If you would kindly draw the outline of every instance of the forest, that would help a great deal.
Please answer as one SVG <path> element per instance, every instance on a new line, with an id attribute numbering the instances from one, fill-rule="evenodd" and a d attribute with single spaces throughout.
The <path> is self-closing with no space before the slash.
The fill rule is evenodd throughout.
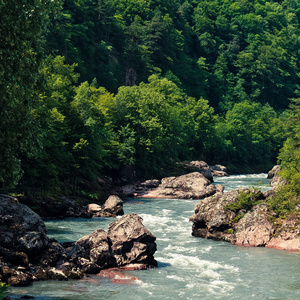
<path id="1" fill-rule="evenodd" d="M 0 152 L 0 191 L 19 193 L 34 197 L 49 195 L 80 195 L 91 192 L 100 178 L 108 177 L 119 183 L 139 179 L 160 178 L 173 172 L 177 162 L 194 159 L 203 160 L 211 164 L 219 163 L 227 166 L 229 173 L 267 172 L 278 162 L 284 167 L 284 175 L 291 183 L 293 192 L 300 194 L 299 156 L 300 126 L 299 80 L 300 74 L 300 2 L 296 0 L 269 1 L 261 0 L 76 0 L 34 0 L 30 1 L 0 0 Z"/>

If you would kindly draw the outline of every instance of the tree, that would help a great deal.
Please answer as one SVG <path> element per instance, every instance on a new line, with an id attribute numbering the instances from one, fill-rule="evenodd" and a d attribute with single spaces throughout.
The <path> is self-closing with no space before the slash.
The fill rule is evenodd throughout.
<path id="1" fill-rule="evenodd" d="M 43 35 L 47 27 L 49 19 L 49 15 L 59 8 L 60 0 L 42 0 L 25 1 L 14 0 L 8 1 L 0 0 L 0 13 L 1 17 L 0 22 L 0 94 L 1 94 L 0 105 L 0 188 L 8 188 L 15 185 L 22 175 L 20 156 L 20 152 L 25 151 L 30 155 L 34 154 L 35 143 L 37 142 L 31 111 L 37 98 L 38 70 L 43 54 Z"/>
<path id="2" fill-rule="evenodd" d="M 281 166 L 283 170 L 281 174 L 287 181 L 290 184 L 289 189 L 290 189 L 297 193 L 297 195 L 300 195 L 300 141 L 300 99 L 294 99 L 290 107 L 290 113 L 288 125 L 289 129 L 288 137 L 280 151 L 278 158 Z"/>
<path id="3" fill-rule="evenodd" d="M 277 154 L 282 144 L 285 135 L 284 122 L 270 105 L 262 105 L 259 103 L 254 103 L 249 101 L 245 101 L 240 103 L 235 104 L 232 109 L 227 112 L 224 120 L 219 119 L 216 126 L 216 133 L 220 144 L 215 147 L 215 155 L 218 160 L 236 169 L 235 172 L 239 168 L 248 168 L 248 171 L 252 172 L 258 169 L 268 171 L 276 161 Z"/>

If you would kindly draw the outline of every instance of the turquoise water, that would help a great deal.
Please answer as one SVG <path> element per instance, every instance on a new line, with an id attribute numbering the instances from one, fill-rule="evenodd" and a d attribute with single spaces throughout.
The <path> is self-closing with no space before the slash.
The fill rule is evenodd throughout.
<path id="1" fill-rule="evenodd" d="M 112 283 L 109 278 L 104 278 L 93 276 L 80 280 L 36 282 L 32 286 L 24 288 L 16 288 L 12 290 L 13 295 L 31 295 L 39 299 L 74 299 L 78 300 L 101 299 L 262 299 L 300 299 L 300 258 L 299 254 L 264 248 L 246 248 L 235 246 L 225 242 L 201 239 L 191 236 L 192 223 L 188 221 L 198 200 L 130 199 L 133 200 L 123 205 L 125 213 L 135 212 L 143 218 L 143 223 L 157 238 L 157 251 L 154 256 L 158 262 L 158 268 L 144 271 L 126 271 L 127 276 L 134 276 L 138 278 L 130 285 L 125 285 Z M 112 219 L 106 218 L 100 218 L 92 220 L 74 219 L 46 222 L 49 235 L 61 241 L 72 241 L 99 228 L 106 229 Z M 227 190 L 239 187 L 257 186 L 259 182 L 263 189 L 269 189 L 265 173 L 255 175 L 241 175 L 217 179 L 217 183 L 225 184 Z"/>

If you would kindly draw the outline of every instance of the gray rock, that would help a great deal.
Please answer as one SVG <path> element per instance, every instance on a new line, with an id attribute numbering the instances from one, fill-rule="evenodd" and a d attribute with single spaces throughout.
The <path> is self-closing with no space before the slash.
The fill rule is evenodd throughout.
<path id="1" fill-rule="evenodd" d="M 228 209 L 228 205 L 236 203 L 240 192 L 249 193 L 253 194 L 253 204 L 258 200 L 265 200 L 265 195 L 252 189 L 239 189 L 231 191 L 216 194 L 199 202 L 195 207 L 194 215 L 189 220 L 193 222 L 192 235 L 200 237 L 229 241 L 235 244 L 249 246 L 265 245 L 270 238 L 273 232 L 272 224 L 268 221 L 267 206 L 266 204 L 262 204 L 254 205 L 253 208 L 248 211 L 245 209 L 234 211 Z"/>
<path id="2" fill-rule="evenodd" d="M 110 195 L 108 199 L 107 199 L 102 207 L 97 205 L 98 204 L 90 204 L 87 208 L 88 212 L 92 213 L 94 217 L 114 217 L 119 216 L 124 214 L 123 205 L 123 200 L 118 196 L 114 195 Z"/>
<path id="3" fill-rule="evenodd" d="M 24 204 L 19 203 L 17 199 L 10 197 L 0 196 L 0 246 L 14 251 L 18 251 L 26 253 L 26 255 L 31 256 L 35 255 L 47 247 L 49 241 L 46 235 L 47 231 L 44 223 L 39 216 Z"/>
<path id="4" fill-rule="evenodd" d="M 275 175 L 277 175 L 280 170 L 280 166 L 279 165 L 275 165 L 272 169 L 272 170 L 269 171 L 267 177 L 268 179 L 272 179 Z"/>
<path id="5" fill-rule="evenodd" d="M 129 214 L 123 216 L 118 220 L 111 223 L 108 228 L 108 235 L 112 243 L 112 252 L 116 260 L 118 266 L 121 266 L 134 263 L 151 265 L 155 265 L 157 264 L 154 258 L 154 254 L 156 250 L 156 244 L 155 242 L 156 238 L 148 229 L 143 226 L 142 222 L 142 218 L 136 214 Z"/>
<path id="6" fill-rule="evenodd" d="M 143 197 L 156 198 L 166 198 L 189 199 L 202 199 L 206 197 L 210 196 L 214 194 L 219 190 L 220 190 L 220 186 L 218 186 L 218 189 L 213 185 L 211 183 L 205 176 L 198 172 L 193 172 L 181 176 L 175 177 L 171 177 L 163 178 L 158 188 L 150 191 L 144 194 Z"/>

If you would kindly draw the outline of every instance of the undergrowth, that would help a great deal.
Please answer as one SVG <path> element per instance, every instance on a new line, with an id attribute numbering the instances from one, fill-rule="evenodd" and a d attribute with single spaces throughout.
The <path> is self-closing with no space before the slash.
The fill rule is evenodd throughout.
<path id="1" fill-rule="evenodd" d="M 242 191 L 241 190 L 239 194 L 236 202 L 224 206 L 224 210 L 229 210 L 235 212 L 237 212 L 241 210 L 246 210 L 246 211 L 250 210 L 253 206 L 260 203 L 261 193 L 262 192 L 256 189 L 251 189 L 253 190 Z"/>

